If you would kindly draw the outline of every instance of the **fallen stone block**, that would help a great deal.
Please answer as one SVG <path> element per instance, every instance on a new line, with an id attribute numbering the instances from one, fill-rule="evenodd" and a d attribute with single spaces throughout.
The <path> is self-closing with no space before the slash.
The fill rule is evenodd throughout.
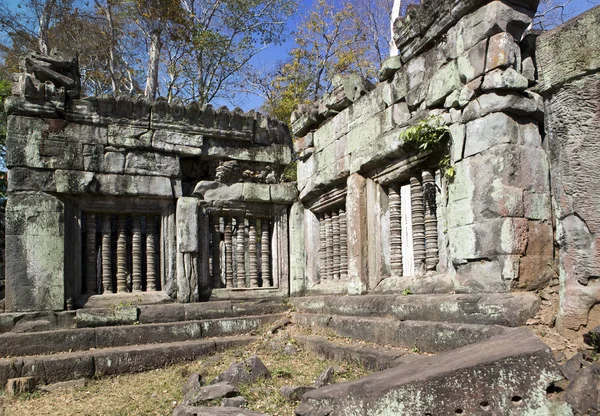
<path id="1" fill-rule="evenodd" d="M 297 416 L 320 415 L 334 416 L 350 414 L 357 415 L 380 414 L 400 415 L 449 414 L 475 414 L 484 413 L 510 415 L 537 414 L 570 414 L 568 406 L 564 403 L 548 401 L 545 389 L 562 378 L 549 348 L 530 331 L 524 328 L 515 328 L 489 340 L 430 357 L 425 357 L 408 364 L 373 374 L 355 381 L 323 387 L 306 393 L 296 412 Z"/>
<path id="2" fill-rule="evenodd" d="M 250 410 L 231 407 L 213 407 L 195 406 L 179 405 L 173 412 L 172 416 L 268 416 L 267 414 L 255 412 Z"/>
<path id="3" fill-rule="evenodd" d="M 250 384 L 262 378 L 271 378 L 271 374 L 259 357 L 254 355 L 243 362 L 238 362 L 234 363 L 213 381 L 213 383 L 220 383 L 225 382 L 237 386 L 241 384 Z"/>
<path id="4" fill-rule="evenodd" d="M 285 399 L 289 401 L 297 401 L 301 399 L 303 395 L 307 392 L 316 389 L 312 386 L 285 386 L 280 388 L 280 392 Z"/>
<path id="5" fill-rule="evenodd" d="M 213 400 L 220 399 L 227 397 L 236 397 L 239 393 L 238 389 L 233 385 L 226 383 L 217 383 L 211 385 L 200 387 L 197 389 L 191 390 L 184 396 L 183 403 L 185 405 L 196 405 Z"/>
<path id="6" fill-rule="evenodd" d="M 222 406 L 225 407 L 232 407 L 241 408 L 247 404 L 247 401 L 245 397 L 241 396 L 237 396 L 235 397 L 227 398 L 223 398 L 222 402 Z"/>
<path id="7" fill-rule="evenodd" d="M 36 386 L 36 382 L 34 377 L 22 377 L 18 378 L 13 378 L 8 380 L 6 384 L 6 396 L 14 396 L 19 395 L 25 393 L 30 393 L 34 391 Z"/>

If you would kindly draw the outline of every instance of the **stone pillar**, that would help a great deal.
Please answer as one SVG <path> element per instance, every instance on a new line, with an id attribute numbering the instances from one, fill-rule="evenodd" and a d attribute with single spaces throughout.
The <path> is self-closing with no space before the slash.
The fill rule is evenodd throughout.
<path id="1" fill-rule="evenodd" d="M 341 208 L 339 211 L 340 243 L 340 280 L 346 280 L 348 276 L 348 257 L 347 252 L 348 248 L 347 243 L 347 223 L 346 212 L 345 208 Z"/>
<path id="2" fill-rule="evenodd" d="M 132 292 L 142 292 L 142 269 L 141 230 L 141 221 L 139 216 L 135 216 L 133 219 L 132 230 Z"/>
<path id="3" fill-rule="evenodd" d="M 356 295 L 365 293 L 368 289 L 368 246 L 367 223 L 366 180 L 358 174 L 351 174 L 347 180 L 347 197 L 346 201 L 347 217 L 348 241 L 348 293 Z"/>
<path id="4" fill-rule="evenodd" d="M 154 291 L 158 290 L 157 286 L 156 277 L 155 252 L 155 231 L 154 216 L 146 216 L 146 277 L 147 291 Z"/>
<path id="5" fill-rule="evenodd" d="M 331 216 L 332 230 L 332 250 L 333 254 L 332 269 L 332 277 L 335 281 L 340 279 L 340 237 L 339 214 L 337 211 L 333 211 Z"/>
<path id="6" fill-rule="evenodd" d="M 114 293 L 112 287 L 112 267 L 111 244 L 111 215 L 105 214 L 102 218 L 102 280 L 103 294 Z"/>
<path id="7" fill-rule="evenodd" d="M 426 256 L 425 245 L 425 231 L 424 216 L 423 195 L 421 183 L 417 177 L 410 177 L 411 195 L 412 224 L 413 242 L 413 252 L 415 268 L 415 274 L 423 270 L 423 268 Z"/>
<path id="8" fill-rule="evenodd" d="M 290 296 L 298 296 L 302 294 L 306 288 L 308 281 L 313 282 L 318 280 L 318 273 L 314 273 L 318 262 L 315 257 L 318 256 L 320 243 L 318 229 L 318 219 L 310 210 L 306 210 L 301 202 L 297 201 L 291 206 L 290 212 Z"/>
<path id="9" fill-rule="evenodd" d="M 221 274 L 220 253 L 221 240 L 220 227 L 220 216 L 211 216 L 211 223 L 212 234 L 211 239 L 212 261 L 212 284 L 214 288 L 221 288 L 222 286 Z"/>
<path id="10" fill-rule="evenodd" d="M 426 259 L 425 264 L 427 270 L 431 271 L 435 270 L 439 260 L 438 255 L 437 225 L 436 204 L 436 186 L 434 176 L 428 171 L 422 171 L 423 187 L 424 211 L 425 240 L 426 244 Z"/>
<path id="11" fill-rule="evenodd" d="M 245 288 L 246 286 L 245 254 L 245 230 L 244 217 L 238 217 L 236 220 L 236 225 L 237 229 L 236 238 L 237 249 L 236 250 L 237 278 L 237 288 Z"/>
<path id="12" fill-rule="evenodd" d="M 126 224 L 126 216 L 120 215 L 117 222 L 117 276 L 117 292 L 127 292 L 127 247 Z"/>
<path id="13" fill-rule="evenodd" d="M 329 212 L 325 214 L 325 222 L 324 220 L 325 227 L 325 231 L 326 265 L 325 271 L 327 279 L 332 279 L 333 275 L 333 231 L 331 219 L 331 215 Z"/>
<path id="14" fill-rule="evenodd" d="M 401 201 L 399 188 L 397 184 L 390 184 L 388 193 L 389 199 L 390 234 L 391 269 L 392 275 L 401 276 L 403 275 L 402 251 L 402 242 Z"/>
<path id="15" fill-rule="evenodd" d="M 12 191 L 8 199 L 6 209 L 6 293 L 5 304 L 7 312 L 25 311 L 62 310 L 65 306 L 65 293 L 69 290 L 65 286 L 65 241 L 66 228 L 65 219 L 70 217 L 64 215 L 67 205 L 54 196 L 40 192 L 22 192 Z M 80 254 L 82 242 L 74 247 Z"/>
<path id="16" fill-rule="evenodd" d="M 96 260 L 97 262 L 96 253 L 96 217 L 93 213 L 86 216 L 86 250 L 85 265 L 86 293 L 92 295 L 97 293 L 97 279 Z"/>
<path id="17" fill-rule="evenodd" d="M 257 253 L 257 242 L 256 225 L 256 221 L 253 217 L 249 219 L 248 247 L 249 259 L 249 273 L 250 287 L 258 287 L 258 276 Z"/>
<path id="18" fill-rule="evenodd" d="M 200 238 L 199 231 L 199 213 L 198 200 L 193 197 L 180 197 L 177 201 L 176 211 L 178 256 L 177 265 L 177 283 L 178 287 L 177 296 L 177 300 L 183 303 L 199 301 L 199 282 L 200 280 L 198 262 L 199 252 L 199 242 Z"/>
<path id="19" fill-rule="evenodd" d="M 225 217 L 224 239 L 225 249 L 225 263 L 226 285 L 227 288 L 234 288 L 233 262 L 232 239 L 232 232 L 231 217 Z"/>
<path id="20" fill-rule="evenodd" d="M 269 242 L 270 238 L 269 233 L 269 218 L 261 218 L 261 269 L 262 287 L 269 287 L 273 286 L 271 279 L 270 266 L 270 246 Z"/>
<path id="21" fill-rule="evenodd" d="M 159 263 L 161 267 L 160 275 L 156 277 L 161 281 L 154 284 L 154 291 L 158 285 L 165 294 L 172 298 L 176 298 L 177 286 L 177 254 L 176 231 L 176 214 L 174 205 L 170 205 L 162 210 L 160 221 L 160 230 L 158 243 L 160 247 L 159 251 L 160 257 Z M 146 278 L 146 291 L 151 290 L 148 278 Z"/>

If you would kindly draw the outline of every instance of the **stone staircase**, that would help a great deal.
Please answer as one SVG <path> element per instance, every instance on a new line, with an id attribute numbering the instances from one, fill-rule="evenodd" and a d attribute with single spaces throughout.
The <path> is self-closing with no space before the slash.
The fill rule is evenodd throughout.
<path id="1" fill-rule="evenodd" d="M 9 378 L 35 377 L 37 384 L 46 384 L 80 378 L 88 378 L 145 371 L 184 361 L 191 361 L 218 351 L 253 342 L 258 337 L 250 335 L 260 327 L 274 322 L 286 316 L 289 306 L 280 301 L 272 300 L 266 302 L 254 301 L 237 302 L 231 301 L 221 301 L 192 304 L 132 305 L 107 308 L 86 308 L 71 312 L 25 313 L 1 314 L 0 322 L 0 385 L 4 386 Z"/>
<path id="2" fill-rule="evenodd" d="M 533 317 L 539 308 L 540 300 L 535 294 L 527 293 L 515 294 L 490 293 L 482 294 L 398 295 L 369 295 L 357 297 L 335 297 L 317 296 L 291 299 L 295 311 L 292 316 L 294 322 L 298 324 L 330 331 L 337 336 L 372 342 L 382 345 L 392 345 L 430 353 L 439 353 L 483 341 L 506 332 L 506 328 L 524 325 L 528 319 Z"/>

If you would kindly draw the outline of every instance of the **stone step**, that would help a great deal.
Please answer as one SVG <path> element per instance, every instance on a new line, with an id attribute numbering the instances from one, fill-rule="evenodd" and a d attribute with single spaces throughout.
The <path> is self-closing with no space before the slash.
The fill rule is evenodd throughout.
<path id="1" fill-rule="evenodd" d="M 26 333 L 8 333 L 0 334 L 0 357 L 37 355 L 71 351 L 82 351 L 94 349 L 192 340 L 211 337 L 243 334 L 250 332 L 284 317 L 283 313 L 265 315 L 191 321 L 156 324 L 144 324 L 61 330 Z"/>
<path id="2" fill-rule="evenodd" d="M 292 313 L 292 319 L 294 323 L 304 326 L 320 328 L 326 331 L 331 331 L 337 336 L 370 342 L 382 345 L 389 345 L 402 347 L 421 352 L 438 353 L 482 341 L 503 333 L 507 328 L 502 326 L 421 321 L 401 321 L 391 318 L 363 317 L 317 314 Z"/>
<path id="3" fill-rule="evenodd" d="M 229 348 L 249 344 L 258 338 L 253 336 L 238 336 L 144 345 L 126 346 L 85 351 L 23 357 L 0 358 L 0 386 L 5 386 L 8 379 L 22 377 L 35 377 L 37 384 L 47 384 L 76 379 L 98 377 L 147 371 L 181 362 L 195 360 Z"/>
<path id="4" fill-rule="evenodd" d="M 321 336 L 307 335 L 295 335 L 295 340 L 306 350 L 323 358 L 341 362 L 352 362 L 360 365 L 370 370 L 377 371 L 386 369 L 411 362 L 421 357 L 420 355 L 414 354 L 405 349 L 391 348 L 380 346 L 365 345 L 361 343 L 351 341 L 342 343 L 338 341 L 334 341 Z"/>
<path id="5" fill-rule="evenodd" d="M 376 295 L 354 296 L 315 296 L 299 298 L 292 298 L 291 302 L 296 311 L 304 313 L 345 315 L 352 316 L 367 316 L 389 317 L 401 320 L 425 321 L 508 326 L 514 327 L 524 325 L 528 319 L 533 318 L 539 309 L 540 303 L 539 297 L 532 293 L 483 293 L 479 294 L 447 294 L 425 295 Z"/>
<path id="6" fill-rule="evenodd" d="M 484 414 L 520 415 L 530 414 L 543 415 L 564 415 L 572 413 L 564 403 L 548 401 L 547 388 L 562 378 L 549 348 L 527 328 L 506 328 L 504 333 L 477 344 L 467 346 L 434 356 L 421 358 L 410 363 L 372 374 L 354 381 L 327 386 L 305 393 L 296 412 L 298 416 L 321 415 L 417 415 Z"/>
<path id="7" fill-rule="evenodd" d="M 213 301 L 184 304 L 176 303 L 141 305 L 120 302 L 115 305 L 107 306 L 106 302 L 95 301 L 95 305 L 105 307 L 84 308 L 74 311 L 52 312 L 21 312 L 0 314 L 0 333 L 9 332 L 39 332 L 60 329 L 108 326 L 140 323 L 142 324 L 193 321 L 205 319 L 226 318 L 254 315 L 262 315 L 287 312 L 290 308 L 279 300 L 245 302 L 241 301 Z M 121 300 L 124 295 L 113 295 Z"/>

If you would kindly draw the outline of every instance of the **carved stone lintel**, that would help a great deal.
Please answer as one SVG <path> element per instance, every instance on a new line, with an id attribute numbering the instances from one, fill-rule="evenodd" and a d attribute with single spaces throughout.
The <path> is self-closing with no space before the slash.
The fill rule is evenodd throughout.
<path id="1" fill-rule="evenodd" d="M 333 254 L 332 267 L 332 277 L 335 281 L 340 279 L 340 236 L 339 215 L 337 211 L 333 211 L 331 216 L 332 230 L 332 250 Z"/>
<path id="2" fill-rule="evenodd" d="M 270 247 L 269 218 L 261 218 L 261 267 L 262 287 L 269 287 L 274 286 L 271 279 L 270 262 Z"/>
<path id="3" fill-rule="evenodd" d="M 436 210 L 436 186 L 434 178 L 431 172 L 427 171 L 422 171 L 423 185 L 424 211 L 425 238 L 426 244 L 426 270 L 435 270 L 439 260 L 438 255 L 437 217 Z"/>
<path id="4" fill-rule="evenodd" d="M 132 232 L 132 292 L 142 292 L 142 260 L 141 253 L 142 255 L 141 244 L 141 227 L 140 216 L 133 217 Z"/>
<path id="5" fill-rule="evenodd" d="M 237 287 L 242 288 L 246 288 L 246 281 L 245 258 L 245 230 L 244 217 L 238 217 L 236 220 L 236 226 L 237 230 L 236 235 L 236 242 L 237 246 L 236 253 L 237 275 Z"/>
<path id="6" fill-rule="evenodd" d="M 257 240 L 256 221 L 253 217 L 249 219 L 248 247 L 249 259 L 249 273 L 250 287 L 258 287 L 258 275 L 257 252 Z"/>
<path id="7" fill-rule="evenodd" d="M 233 260 L 232 241 L 232 226 L 230 217 L 225 217 L 224 239 L 225 245 L 225 263 L 226 285 L 227 288 L 234 288 Z"/>
<path id="8" fill-rule="evenodd" d="M 389 188 L 389 201 L 390 235 L 390 257 L 391 272 L 395 275 L 402 276 L 403 272 L 402 245 L 402 233 L 401 210 L 401 201 L 399 188 L 397 184 L 392 184 Z"/>
<path id="9" fill-rule="evenodd" d="M 86 294 L 96 294 L 97 289 L 96 250 L 96 217 L 93 213 L 86 215 L 86 235 L 85 258 L 85 274 Z"/>
<path id="10" fill-rule="evenodd" d="M 425 232 L 424 215 L 423 196 L 421 183 L 417 177 L 410 177 L 411 195 L 411 202 L 413 234 L 413 246 L 414 250 L 413 254 L 415 267 L 415 271 L 421 270 L 426 257 L 425 246 Z"/>
<path id="11" fill-rule="evenodd" d="M 123 215 L 118 217 L 117 226 L 117 292 L 127 292 L 127 248 L 126 225 L 126 219 Z"/>
<path id="12" fill-rule="evenodd" d="M 111 215 L 106 214 L 102 218 L 102 286 L 104 294 L 113 293 L 112 282 L 112 266 L 111 243 Z"/>

